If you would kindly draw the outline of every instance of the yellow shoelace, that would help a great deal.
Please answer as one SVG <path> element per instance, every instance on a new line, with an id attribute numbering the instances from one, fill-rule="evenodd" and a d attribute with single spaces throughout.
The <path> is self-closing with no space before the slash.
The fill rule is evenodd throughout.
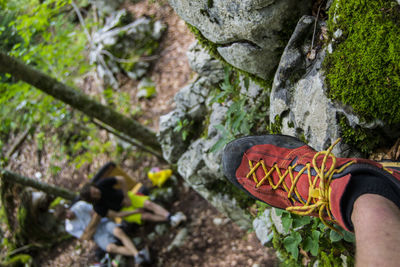
<path id="1" fill-rule="evenodd" d="M 356 161 L 351 161 L 342 166 L 340 169 L 336 169 L 336 157 L 331 152 L 335 145 L 341 141 L 340 137 L 325 151 L 321 151 L 315 154 L 312 161 L 312 165 L 308 162 L 294 177 L 293 170 L 297 165 L 297 162 L 293 166 L 289 166 L 283 174 L 276 163 L 269 169 L 266 167 L 262 159 L 253 166 L 253 163 L 249 160 L 250 171 L 246 177 L 250 179 L 253 178 L 257 188 L 267 181 L 274 191 L 281 186 L 288 193 L 288 197 L 292 202 L 296 201 L 300 202 L 303 206 L 294 206 L 286 208 L 286 210 L 299 215 L 307 215 L 315 211 L 318 211 L 319 217 L 326 226 L 336 231 L 337 231 L 334 227 L 328 224 L 324 218 L 326 214 L 332 222 L 333 220 L 330 207 L 330 196 L 331 190 L 330 185 L 332 178 L 335 173 L 339 173 Z M 309 192 L 307 201 L 305 203 L 297 190 L 296 185 L 301 176 L 307 169 L 309 185 Z M 262 179 L 258 181 L 255 172 L 260 165 L 264 171 L 265 175 Z M 274 171 L 279 175 L 279 180 L 275 185 L 271 175 Z M 320 169 L 315 162 L 320 155 L 324 155 L 324 156 Z M 332 164 L 328 171 L 325 170 L 328 157 L 332 158 Z M 284 180 L 287 176 L 289 175 L 291 182 L 290 189 Z M 314 168 L 317 174 L 313 178 L 311 174 L 311 168 Z M 320 181 L 318 187 L 316 185 L 319 178 Z M 297 196 L 297 200 L 294 196 L 293 192 Z"/>

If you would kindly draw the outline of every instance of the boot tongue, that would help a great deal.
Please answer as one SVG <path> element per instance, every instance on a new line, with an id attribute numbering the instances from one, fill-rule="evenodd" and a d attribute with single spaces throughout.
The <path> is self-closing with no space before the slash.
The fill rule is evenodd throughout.
<path id="1" fill-rule="evenodd" d="M 330 197 L 330 209 L 334 218 L 339 224 L 342 227 L 348 231 L 350 231 L 346 225 L 344 221 L 344 214 L 342 214 L 341 207 L 341 200 L 345 190 L 350 180 L 352 174 L 348 174 L 340 178 L 332 180 L 332 181 L 330 185 L 331 190 Z"/>

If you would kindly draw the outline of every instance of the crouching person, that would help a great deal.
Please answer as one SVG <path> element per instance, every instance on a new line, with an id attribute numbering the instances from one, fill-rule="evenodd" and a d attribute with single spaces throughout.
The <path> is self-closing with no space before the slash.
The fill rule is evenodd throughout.
<path id="1" fill-rule="evenodd" d="M 149 254 L 147 250 L 138 251 L 130 239 L 119 226 L 107 218 L 101 218 L 95 215 L 93 217 L 93 206 L 83 201 L 77 201 L 66 213 L 65 227 L 67 232 L 74 236 L 83 240 L 88 240 L 92 238 L 99 247 L 103 250 L 110 253 L 134 257 L 135 263 L 139 264 L 145 262 L 150 262 Z M 117 239 L 121 241 L 123 245 L 116 245 Z M 91 224 L 97 225 L 97 227 L 87 227 Z"/>
<path id="2" fill-rule="evenodd" d="M 116 176 L 114 177 L 103 178 L 95 183 L 88 183 L 80 190 L 80 197 L 84 200 L 92 204 L 93 204 L 95 212 L 102 217 L 107 217 L 111 218 L 120 217 L 130 223 L 142 224 L 143 221 L 162 222 L 169 222 L 173 227 L 177 226 L 182 222 L 186 220 L 186 216 L 181 212 L 174 214 L 169 213 L 168 211 L 161 206 L 149 200 L 149 196 L 138 195 L 128 191 L 127 188 L 126 183 L 123 177 Z"/>

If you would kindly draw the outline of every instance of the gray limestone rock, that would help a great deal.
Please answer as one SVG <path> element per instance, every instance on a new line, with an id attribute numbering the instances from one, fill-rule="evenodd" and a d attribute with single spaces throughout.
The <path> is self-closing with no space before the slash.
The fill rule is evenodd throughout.
<path id="1" fill-rule="evenodd" d="M 226 194 L 218 193 L 214 193 L 208 199 L 213 206 L 222 213 L 225 214 L 242 229 L 251 229 L 251 216 L 246 210 L 242 209 L 236 199 Z"/>
<path id="2" fill-rule="evenodd" d="M 211 148 L 215 145 L 222 136 L 219 134 L 211 138 L 209 137 L 211 139 L 206 139 L 203 144 L 203 160 L 205 164 L 208 169 L 215 177 L 215 179 L 220 179 L 224 180 L 224 176 L 222 171 L 221 169 L 222 149 L 218 151 L 212 153 L 210 152 Z"/>
<path id="3" fill-rule="evenodd" d="M 221 212 L 225 214 L 241 227 L 247 229 L 249 229 L 251 225 L 251 218 L 247 211 L 243 210 L 232 196 L 219 192 L 217 188 L 213 189 L 210 185 L 214 184 L 215 181 L 222 180 L 226 182 L 220 170 L 221 154 L 211 155 L 207 152 L 209 140 L 203 139 L 199 139 L 193 142 L 177 163 L 179 173 L 188 184 L 196 191 L 206 199 Z M 213 157 L 212 161 L 209 157 Z"/>
<path id="4" fill-rule="evenodd" d="M 341 133 L 337 118 L 339 114 L 343 114 L 349 119 L 350 123 L 354 123 L 359 120 L 355 115 L 344 111 L 344 109 L 331 101 L 326 95 L 327 88 L 325 82 L 325 78 L 322 69 L 322 63 L 325 57 L 325 49 L 318 52 L 314 60 L 308 60 L 307 55 L 310 51 L 311 42 L 314 25 L 314 17 L 304 16 L 300 20 L 283 54 L 275 76 L 270 97 L 270 120 L 273 122 L 278 115 L 282 120 L 282 133 L 298 137 L 304 137 L 308 142 L 308 144 L 317 150 L 324 150 L 338 138 L 339 138 Z M 348 156 L 348 145 L 341 143 L 333 149 L 334 154 L 341 156 Z M 323 26 L 319 22 L 318 27 Z"/>
<path id="5" fill-rule="evenodd" d="M 264 90 L 264 88 L 260 85 L 256 83 L 250 79 L 248 79 L 248 83 L 247 86 L 245 80 L 241 75 L 240 80 L 240 89 L 241 87 L 240 93 L 247 96 L 251 104 L 253 104 L 256 102 L 257 102 L 259 96 L 261 96 L 261 95 Z"/>
<path id="6" fill-rule="evenodd" d="M 202 168 L 205 165 L 203 159 L 203 153 L 204 139 L 199 139 L 192 143 L 189 147 L 185 153 L 179 158 L 178 163 L 178 171 L 181 176 L 191 185 L 205 184 L 207 183 L 203 180 L 207 177 L 202 177 L 200 178 L 195 176 L 196 172 Z"/>
<path id="7" fill-rule="evenodd" d="M 160 40 L 162 36 L 166 29 L 166 25 L 164 24 L 160 21 L 156 21 L 153 26 L 153 30 L 151 34 L 152 38 L 155 40 Z"/>
<path id="8" fill-rule="evenodd" d="M 199 77 L 195 82 L 188 85 L 184 87 L 175 95 L 174 99 L 176 103 L 178 109 L 181 109 L 186 111 L 191 109 L 198 105 L 204 105 L 206 100 L 207 96 L 209 96 L 209 92 L 215 84 L 207 77 Z"/>
<path id="9" fill-rule="evenodd" d="M 174 131 L 174 129 L 180 120 L 182 121 L 188 117 L 181 109 L 177 109 L 165 115 L 160 117 L 159 128 L 159 133 L 156 135 L 162 147 L 163 156 L 167 161 L 174 164 L 185 151 L 187 147 L 187 145 L 184 141 L 181 133 Z"/>
<path id="10" fill-rule="evenodd" d="M 196 86 L 196 81 L 194 84 L 190 84 L 184 87 L 176 94 L 174 98 L 176 105 L 178 109 L 187 110 L 192 108 L 200 104 L 204 103 L 205 99 L 202 95 L 195 92 L 194 93 L 194 89 Z"/>
<path id="11" fill-rule="evenodd" d="M 211 107 L 210 122 L 208 128 L 208 136 L 210 137 L 214 137 L 217 133 L 218 135 L 218 131 L 215 127 L 215 125 L 221 124 L 225 119 L 228 108 L 225 106 L 223 106 L 219 103 L 213 103 Z"/>
<path id="12" fill-rule="evenodd" d="M 187 111 L 188 116 L 192 119 L 191 120 L 195 122 L 196 121 L 204 119 L 204 115 L 207 111 L 205 105 L 201 104 L 199 104 L 191 108 Z"/>
<path id="13" fill-rule="evenodd" d="M 182 228 L 177 234 L 171 243 L 167 248 L 167 251 L 170 251 L 175 248 L 183 246 L 187 238 L 188 234 L 188 229 L 186 228 Z"/>
<path id="14" fill-rule="evenodd" d="M 270 217 L 271 210 L 270 209 L 266 209 L 262 214 L 255 219 L 253 221 L 253 228 L 255 232 L 257 237 L 260 241 L 262 245 L 265 245 L 271 241 L 273 236 L 272 223 Z"/>
<path id="15" fill-rule="evenodd" d="M 222 137 L 220 133 L 215 129 L 215 125 L 223 123 L 228 108 L 219 103 L 210 104 L 212 97 L 210 90 L 216 87 L 224 78 L 224 69 L 220 62 L 209 56 L 198 44 L 193 44 L 187 54 L 191 65 L 199 74 L 197 80 L 181 89 L 175 96 L 176 109 L 170 113 L 160 118 L 160 133 L 158 137 L 162 146 L 164 157 L 170 162 L 176 162 L 178 172 L 188 185 L 206 199 L 221 212 L 225 214 L 243 228 L 248 229 L 251 227 L 251 220 L 250 216 L 246 210 L 241 208 L 238 202 L 233 196 L 220 192 L 221 188 L 227 186 L 224 176 L 221 169 L 221 158 L 222 150 L 211 154 L 210 150 Z M 200 136 L 200 131 L 207 130 L 207 137 L 192 139 L 187 142 L 183 141 L 181 135 L 174 130 L 179 121 L 186 120 L 194 123 L 191 129 L 195 132 L 194 136 Z M 252 87 L 245 93 L 256 94 L 256 89 Z M 208 129 L 193 128 L 202 125 Z M 209 119 L 206 118 L 208 113 Z"/>
<path id="16" fill-rule="evenodd" d="M 303 0 L 281 0 L 279 1 L 271 0 L 169 0 L 170 4 L 181 17 L 190 24 L 199 29 L 203 36 L 218 46 L 218 51 L 224 59 L 232 65 L 265 79 L 272 77 L 274 71 L 279 61 L 280 56 L 288 37 L 287 37 L 292 31 L 297 20 L 303 15 L 309 13 L 311 5 L 311 1 Z"/>
<path id="17" fill-rule="evenodd" d="M 155 227 L 155 233 L 160 236 L 161 236 L 168 232 L 168 226 L 165 224 L 157 224 Z"/>
<path id="18" fill-rule="evenodd" d="M 275 227 L 278 233 L 283 235 L 286 234 L 287 234 L 284 230 L 282 222 L 282 218 L 276 214 L 275 209 L 271 209 L 270 216 L 271 221 L 272 223 Z"/>
<path id="19" fill-rule="evenodd" d="M 191 68 L 201 76 L 205 76 L 209 79 L 211 83 L 217 83 L 224 78 L 224 70 L 223 66 L 221 62 L 211 57 L 204 48 L 202 48 L 200 44 L 196 41 L 189 48 L 187 55 L 189 64 Z"/>
<path id="20" fill-rule="evenodd" d="M 274 68 L 279 60 L 280 53 L 271 51 L 266 52 L 264 49 L 248 43 L 241 43 L 237 42 L 227 46 L 222 46 L 217 48 L 217 50 L 222 57 L 228 62 L 236 68 L 244 70 L 257 76 L 264 79 L 267 79 L 272 76 Z"/>

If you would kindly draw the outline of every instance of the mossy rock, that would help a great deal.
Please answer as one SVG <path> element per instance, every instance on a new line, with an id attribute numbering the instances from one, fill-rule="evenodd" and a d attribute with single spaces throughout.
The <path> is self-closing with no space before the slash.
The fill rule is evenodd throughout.
<path id="1" fill-rule="evenodd" d="M 358 115 L 366 121 L 381 120 L 388 124 L 400 124 L 400 44 L 399 40 L 400 32 L 400 6 L 396 1 L 374 0 L 335 0 L 332 5 L 329 14 L 328 28 L 335 45 L 333 53 L 328 55 L 325 62 L 326 76 L 329 89 L 329 97 L 351 106 Z"/>
<path id="2" fill-rule="evenodd" d="M 273 77 L 267 80 L 265 80 L 253 74 L 237 68 L 232 65 L 225 60 L 219 53 L 217 49 L 220 45 L 216 44 L 204 37 L 200 31 L 195 27 L 192 25 L 188 23 L 186 23 L 188 29 L 192 32 L 199 43 L 211 56 L 218 60 L 226 66 L 231 69 L 235 70 L 242 75 L 249 78 L 257 84 L 265 88 L 270 88 L 272 83 Z"/>

